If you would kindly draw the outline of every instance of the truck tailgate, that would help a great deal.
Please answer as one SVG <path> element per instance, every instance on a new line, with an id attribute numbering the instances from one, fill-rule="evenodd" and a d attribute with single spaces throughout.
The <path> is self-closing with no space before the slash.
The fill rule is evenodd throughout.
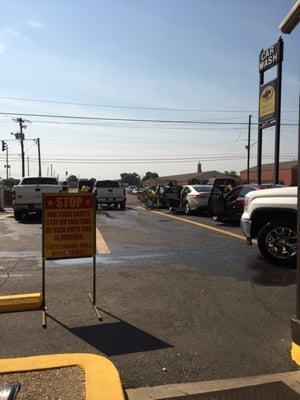
<path id="1" fill-rule="evenodd" d="M 59 186 L 55 185 L 25 185 L 23 186 L 15 187 L 15 192 L 16 194 L 14 203 L 17 204 L 41 204 L 42 202 L 42 193 L 58 193 L 60 190 Z"/>

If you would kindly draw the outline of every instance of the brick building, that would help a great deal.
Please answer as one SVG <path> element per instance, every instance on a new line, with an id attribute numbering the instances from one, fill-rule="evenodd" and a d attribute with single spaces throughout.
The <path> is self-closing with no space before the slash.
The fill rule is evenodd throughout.
<path id="1" fill-rule="evenodd" d="M 295 161 L 280 162 L 279 178 L 279 182 L 285 185 L 297 186 L 297 176 L 298 160 L 293 160 Z M 273 183 L 274 166 L 273 162 L 268 164 L 262 164 L 262 171 L 261 175 L 262 183 Z M 257 182 L 257 166 L 250 168 L 250 183 L 254 183 Z M 247 181 L 247 169 L 240 171 L 240 177 L 241 181 Z"/>

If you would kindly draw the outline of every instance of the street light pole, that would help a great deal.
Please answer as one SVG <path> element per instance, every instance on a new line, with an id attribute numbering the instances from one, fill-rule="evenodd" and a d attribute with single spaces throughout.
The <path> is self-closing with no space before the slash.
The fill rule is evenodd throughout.
<path id="1" fill-rule="evenodd" d="M 296 259 L 297 265 L 297 276 L 296 299 L 296 318 L 291 320 L 292 334 L 292 341 L 296 346 L 300 347 L 300 255 L 300 190 L 300 166 L 299 162 L 300 156 L 300 93 L 299 95 L 299 100 L 298 141 L 298 158 L 297 181 L 298 186 L 297 203 L 297 255 Z M 294 29 L 300 22 L 300 0 L 297 0 L 296 2 L 287 15 L 281 23 L 279 27 L 283 33 L 290 34 Z M 299 364 L 298 359 L 294 360 Z"/>

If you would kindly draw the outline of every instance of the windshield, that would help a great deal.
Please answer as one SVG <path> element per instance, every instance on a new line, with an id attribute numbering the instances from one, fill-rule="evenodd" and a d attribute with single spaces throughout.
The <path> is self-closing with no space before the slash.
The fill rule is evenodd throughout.
<path id="1" fill-rule="evenodd" d="M 38 178 L 25 178 L 23 179 L 21 184 L 24 185 L 38 185 L 36 184 L 43 185 L 58 185 L 56 178 L 40 177 L 36 177 Z"/>
<path id="2" fill-rule="evenodd" d="M 118 182 L 114 181 L 106 180 L 104 181 L 99 181 L 96 183 L 96 187 L 99 188 L 118 188 L 120 187 Z"/>

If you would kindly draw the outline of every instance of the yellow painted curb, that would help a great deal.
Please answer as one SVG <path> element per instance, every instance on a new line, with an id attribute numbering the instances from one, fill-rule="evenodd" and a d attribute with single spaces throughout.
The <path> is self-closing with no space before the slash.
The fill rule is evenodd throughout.
<path id="1" fill-rule="evenodd" d="M 300 365 L 300 346 L 293 342 L 292 341 L 291 354 L 292 360 L 298 365 Z"/>
<path id="2" fill-rule="evenodd" d="M 42 300 L 41 297 L 41 293 L 30 293 L 28 294 L 8 295 L 4 296 L 0 296 L 0 313 L 9 312 L 20 311 L 33 310 L 40 309 Z"/>
<path id="3" fill-rule="evenodd" d="M 83 353 L 76 353 L 72 354 L 59 354 L 38 356 L 19 358 L 4 359 L 0 360 L 0 373 L 11 373 L 24 372 L 57 368 L 63 367 L 78 366 L 84 369 L 85 374 L 86 400 L 125 400 L 124 394 L 118 372 L 113 363 L 106 358 L 98 355 Z"/>

